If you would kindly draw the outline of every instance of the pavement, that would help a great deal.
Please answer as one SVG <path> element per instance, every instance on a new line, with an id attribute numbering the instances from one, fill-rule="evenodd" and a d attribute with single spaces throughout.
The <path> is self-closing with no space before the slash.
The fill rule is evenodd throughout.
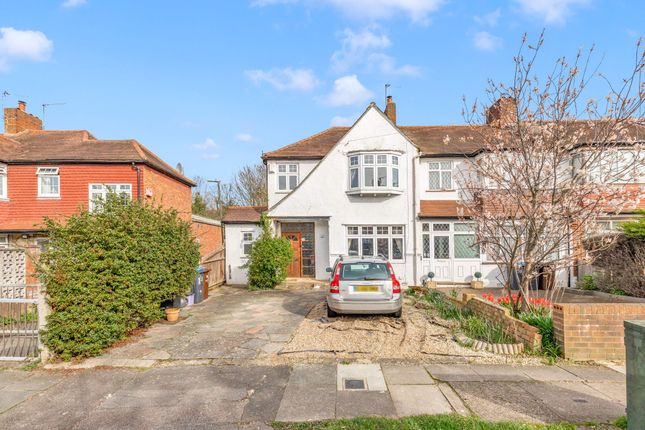
<path id="1" fill-rule="evenodd" d="M 386 416 L 397 417 L 426 414 L 455 413 L 466 415 L 474 414 L 489 420 L 511 420 L 536 423 L 561 422 L 610 421 L 625 414 L 625 375 L 602 366 L 524 366 L 469 364 L 398 365 L 381 363 L 353 363 L 349 364 L 300 364 L 292 366 L 217 365 L 163 366 L 147 369 L 105 368 L 71 371 L 0 371 L 0 428 L 59 429 L 185 428 L 190 429 L 267 429 L 272 421 L 306 421 L 361 416 Z"/>

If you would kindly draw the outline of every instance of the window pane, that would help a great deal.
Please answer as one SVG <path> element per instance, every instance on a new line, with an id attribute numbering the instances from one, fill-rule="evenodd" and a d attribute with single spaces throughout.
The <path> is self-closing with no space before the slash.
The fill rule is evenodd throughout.
<path id="1" fill-rule="evenodd" d="M 387 167 L 378 167 L 377 172 L 378 174 L 377 183 L 379 187 L 386 187 L 387 185 Z"/>
<path id="2" fill-rule="evenodd" d="M 359 160 L 358 156 L 351 156 L 350 159 L 350 165 L 355 166 L 353 165 L 358 165 L 358 160 Z"/>
<path id="3" fill-rule="evenodd" d="M 374 156 L 372 155 L 364 155 L 363 158 L 363 162 L 366 164 L 374 164 Z"/>
<path id="4" fill-rule="evenodd" d="M 340 276 L 342 280 L 386 280 L 390 279 L 389 269 L 385 263 L 374 263 L 362 262 L 360 263 L 348 263 L 342 264 Z"/>
<path id="5" fill-rule="evenodd" d="M 347 228 L 348 234 L 353 235 L 358 235 L 358 227 L 356 226 L 348 226 Z"/>
<path id="6" fill-rule="evenodd" d="M 278 179 L 278 189 L 281 190 L 286 190 L 286 176 L 279 176 Z"/>
<path id="7" fill-rule="evenodd" d="M 431 230 L 430 229 L 429 223 L 423 223 L 422 226 L 422 230 L 423 232 L 427 232 Z"/>
<path id="8" fill-rule="evenodd" d="M 398 156 L 392 156 L 392 164 L 397 165 L 398 165 Z"/>
<path id="9" fill-rule="evenodd" d="M 297 171 L 297 165 L 295 164 L 290 164 L 289 167 L 289 172 L 292 173 L 296 173 Z"/>
<path id="10" fill-rule="evenodd" d="M 252 243 L 245 243 L 243 246 L 243 251 L 244 255 L 250 255 L 252 247 Z"/>
<path id="11" fill-rule="evenodd" d="M 434 259 L 449 259 L 450 257 L 449 240 L 449 236 L 434 236 Z"/>
<path id="12" fill-rule="evenodd" d="M 377 155 L 377 164 L 387 164 L 387 156 L 385 155 Z"/>
<path id="13" fill-rule="evenodd" d="M 440 165 L 438 162 L 429 162 L 428 165 L 430 170 L 438 170 Z"/>
<path id="14" fill-rule="evenodd" d="M 399 172 L 398 168 L 393 168 L 392 171 L 392 186 L 395 187 L 399 187 Z"/>
<path id="15" fill-rule="evenodd" d="M 55 195 L 59 194 L 59 181 L 58 183 L 59 178 L 56 176 L 40 176 L 41 186 L 41 193 L 44 195 Z"/>
<path id="16" fill-rule="evenodd" d="M 393 226 L 392 229 L 392 234 L 403 234 L 403 226 Z"/>
<path id="17" fill-rule="evenodd" d="M 297 176 L 292 176 L 294 175 L 290 176 L 289 177 L 289 189 L 292 190 L 297 186 Z"/>
<path id="18" fill-rule="evenodd" d="M 439 224 L 434 224 L 433 227 L 433 231 L 449 231 L 450 229 L 450 225 L 447 223 L 443 223 Z"/>
<path id="19" fill-rule="evenodd" d="M 455 258 L 479 258 L 479 247 L 473 243 L 475 243 L 475 236 L 471 235 L 456 234 L 454 237 L 454 250 Z"/>
<path id="20" fill-rule="evenodd" d="M 441 188 L 440 179 L 440 173 L 437 171 L 430 171 L 429 174 L 429 190 L 438 190 Z"/>
<path id="21" fill-rule="evenodd" d="M 369 226 L 366 226 L 362 227 L 362 234 L 365 235 L 372 235 L 373 233 L 373 227 Z"/>
<path id="22" fill-rule="evenodd" d="M 374 246 L 373 239 L 371 238 L 363 238 L 362 241 L 362 255 L 365 256 L 373 256 L 374 254 Z"/>
<path id="23" fill-rule="evenodd" d="M 282 173 L 286 172 L 286 165 L 278 165 L 278 172 Z"/>
<path id="24" fill-rule="evenodd" d="M 253 239 L 253 234 L 249 232 L 250 233 L 243 233 L 243 240 L 246 241 L 252 241 Z"/>
<path id="25" fill-rule="evenodd" d="M 441 172 L 442 189 L 452 189 L 452 173 L 448 171 L 449 172 Z"/>
<path id="26" fill-rule="evenodd" d="M 359 169 L 357 168 L 352 168 L 354 169 L 350 169 L 350 188 L 358 188 L 359 186 Z"/>
<path id="27" fill-rule="evenodd" d="M 358 238 L 349 238 L 348 241 L 348 255 L 351 256 L 355 256 L 359 255 L 358 242 Z"/>
<path id="28" fill-rule="evenodd" d="M 392 259 L 395 260 L 399 260 L 403 259 L 403 238 L 393 238 L 392 241 Z"/>
<path id="29" fill-rule="evenodd" d="M 386 258 L 389 258 L 389 240 L 386 238 L 378 238 L 377 241 L 377 254 Z"/>
<path id="30" fill-rule="evenodd" d="M 365 167 L 364 170 L 364 186 L 369 187 L 373 187 L 374 185 L 374 168 L 372 167 Z"/>
<path id="31" fill-rule="evenodd" d="M 443 161 L 440 163 L 442 171 L 443 170 L 451 170 L 452 168 L 452 162 L 448 161 Z"/>
<path id="32" fill-rule="evenodd" d="M 455 223 L 454 226 L 454 231 L 457 232 L 473 232 L 475 229 L 475 225 L 471 223 Z"/>
<path id="33" fill-rule="evenodd" d="M 4 179 L 5 179 L 4 175 L 0 175 L 0 196 L 4 196 Z"/>
<path id="34" fill-rule="evenodd" d="M 430 258 L 430 238 L 429 234 L 424 234 L 423 237 L 423 258 Z"/>
<path id="35" fill-rule="evenodd" d="M 377 229 L 377 234 L 380 235 L 387 235 L 389 232 L 389 227 L 385 226 L 378 226 Z"/>

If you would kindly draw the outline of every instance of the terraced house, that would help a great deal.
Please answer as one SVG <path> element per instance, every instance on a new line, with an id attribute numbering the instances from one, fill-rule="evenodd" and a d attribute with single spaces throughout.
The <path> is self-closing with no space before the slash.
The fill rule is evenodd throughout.
<path id="1" fill-rule="evenodd" d="M 111 190 L 128 198 L 151 202 L 176 209 L 184 220 L 191 221 L 191 189 L 195 183 L 170 166 L 136 140 L 99 140 L 86 130 L 43 130 L 41 119 L 26 112 L 25 102 L 19 102 L 18 108 L 4 108 L 4 133 L 0 135 L 0 284 L 33 282 L 33 262 L 47 239 L 42 226 L 44 216 L 61 219 L 75 213 L 82 207 L 92 210 L 94 201 L 105 196 Z M 198 221 L 194 221 L 194 233 L 215 248 L 221 246 L 221 234 L 212 231 L 221 227 Z"/>
<path id="2" fill-rule="evenodd" d="M 397 124 L 395 104 L 389 96 L 383 112 L 373 102 L 351 127 L 334 127 L 261 156 L 267 168 L 268 207 L 267 212 L 277 233 L 291 240 L 296 256 L 289 268 L 289 277 L 328 278 L 327 269 L 339 255 L 386 256 L 391 262 L 402 283 L 417 284 L 431 270 L 439 283 L 468 283 L 476 272 L 481 272 L 486 286 L 500 286 L 498 265 L 479 246 L 474 246 L 474 225 L 460 205 L 463 191 L 459 189 L 459 180 L 467 166 L 466 160 L 481 156 L 482 148 L 473 137 L 473 126 L 403 126 Z M 244 280 L 245 253 L 230 253 L 231 246 L 248 249 L 258 230 L 253 228 L 253 220 L 238 220 L 232 228 L 247 232 L 236 244 L 228 244 L 228 265 L 233 279 Z M 488 123 L 478 127 L 504 127 L 505 116 L 501 100 L 488 110 Z M 575 283 L 575 271 L 567 271 L 558 275 Z M 640 134 L 645 137 L 645 127 L 640 127 Z M 642 189 L 642 180 L 633 185 Z"/>

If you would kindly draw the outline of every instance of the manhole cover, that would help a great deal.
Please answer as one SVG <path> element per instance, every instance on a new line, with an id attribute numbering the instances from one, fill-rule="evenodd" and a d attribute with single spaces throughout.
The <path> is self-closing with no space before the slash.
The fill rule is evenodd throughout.
<path id="1" fill-rule="evenodd" d="M 366 385 L 366 381 L 363 379 L 344 379 L 344 389 L 347 390 L 365 390 L 367 389 Z"/>

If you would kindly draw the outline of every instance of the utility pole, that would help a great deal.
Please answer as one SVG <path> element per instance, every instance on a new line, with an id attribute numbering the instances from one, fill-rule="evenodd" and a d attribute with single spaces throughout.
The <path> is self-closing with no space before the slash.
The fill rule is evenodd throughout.
<path id="1" fill-rule="evenodd" d="M 207 180 L 207 183 L 216 183 L 217 185 L 217 201 L 216 199 L 217 205 L 217 210 L 218 214 L 221 214 L 221 180 Z"/>

